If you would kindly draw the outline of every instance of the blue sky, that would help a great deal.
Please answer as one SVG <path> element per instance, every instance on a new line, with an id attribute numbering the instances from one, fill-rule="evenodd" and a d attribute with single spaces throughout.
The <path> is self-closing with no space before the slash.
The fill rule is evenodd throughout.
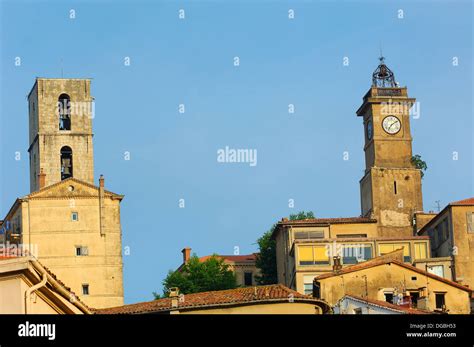
<path id="1" fill-rule="evenodd" d="M 312 210 L 318 218 L 360 215 L 359 183 L 364 167 L 362 120 L 354 115 L 371 83 L 371 74 L 377 65 L 380 47 L 397 80 L 420 102 L 421 117 L 411 121 L 414 153 L 420 154 L 429 166 L 423 182 L 424 210 L 433 210 L 438 199 L 442 204 L 473 196 L 472 13 L 471 1 L 347 1 L 338 3 L 315 1 L 194 1 L 190 2 L 102 1 L 0 1 L 1 40 L 0 93 L 0 215 L 4 216 L 16 197 L 29 193 L 27 96 L 35 77 L 61 77 L 61 65 L 65 78 L 93 78 L 92 91 L 97 103 L 94 123 L 95 177 L 104 174 L 108 190 L 125 195 L 122 206 L 123 245 L 131 247 L 131 254 L 124 257 L 125 303 L 152 299 L 152 291 L 160 291 L 167 271 L 180 265 L 182 247 L 189 246 L 200 255 L 215 253 L 232 254 L 237 245 L 242 255 L 256 251 L 255 240 L 281 217 L 303 210 Z M 217 150 L 225 147 L 257 149 L 259 161 L 254 168 L 244 163 L 217 163 Z M 185 20 L 178 19 L 178 9 L 185 9 Z M 295 104 L 295 114 L 288 114 L 288 104 Z M 15 151 L 21 151 L 23 160 L 15 161 Z M 295 10 L 295 19 L 288 19 L 288 9 Z M 185 114 L 178 113 L 178 104 L 185 104 Z M 295 208 L 288 208 L 288 199 L 295 199 Z M 240 67 L 233 66 L 235 56 L 240 57 Z M 178 208 L 179 199 L 185 199 L 185 208 Z M 349 151 L 349 160 L 343 161 L 343 151 Z M 76 19 L 69 18 L 71 8 L 76 11 Z M 130 152 L 131 160 L 123 160 L 125 151 Z M 21 66 L 15 66 L 15 57 L 21 57 Z M 124 57 L 130 57 L 130 66 L 124 66 Z M 349 57 L 349 66 L 343 66 L 343 57 Z M 453 152 L 458 152 L 459 160 L 453 160 Z M 460 63 L 453 67 L 453 57 Z M 404 18 L 398 18 L 400 8 Z"/>

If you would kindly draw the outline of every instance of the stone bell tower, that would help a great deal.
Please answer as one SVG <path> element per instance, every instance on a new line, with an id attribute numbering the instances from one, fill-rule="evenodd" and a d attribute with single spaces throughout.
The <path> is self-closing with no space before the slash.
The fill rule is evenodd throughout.
<path id="1" fill-rule="evenodd" d="M 35 83 L 28 97 L 29 107 L 29 141 L 30 145 L 28 150 L 30 155 L 30 191 L 35 192 L 44 186 L 48 186 L 68 178 L 73 177 L 92 184 L 94 179 L 92 131 L 93 105 L 93 98 L 90 94 L 90 79 L 59 79 L 37 78 Z"/>
<path id="2" fill-rule="evenodd" d="M 410 129 L 410 109 L 415 102 L 414 98 L 408 97 L 407 88 L 398 86 L 393 73 L 385 64 L 382 56 L 379 65 L 373 74 L 373 82 L 371 87 L 364 97 L 362 104 L 356 113 L 363 119 L 365 143 L 364 147 L 366 167 L 364 176 L 360 181 L 362 215 L 377 219 L 379 236 L 396 237 L 413 235 L 413 228 L 412 223 L 414 212 L 422 210 L 421 172 L 412 163 L 412 139 Z"/>

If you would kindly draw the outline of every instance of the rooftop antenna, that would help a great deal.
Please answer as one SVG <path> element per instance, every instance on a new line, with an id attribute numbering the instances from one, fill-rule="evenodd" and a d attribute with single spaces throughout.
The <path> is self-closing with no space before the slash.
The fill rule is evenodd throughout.
<path id="1" fill-rule="evenodd" d="M 440 206 L 441 208 L 440 204 L 440 200 L 436 200 L 436 202 L 435 200 L 436 206 L 438 213 L 440 212 Z"/>

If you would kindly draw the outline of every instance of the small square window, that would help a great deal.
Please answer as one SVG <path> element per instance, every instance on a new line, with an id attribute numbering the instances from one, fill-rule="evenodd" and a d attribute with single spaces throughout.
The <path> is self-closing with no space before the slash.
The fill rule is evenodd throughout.
<path id="1" fill-rule="evenodd" d="M 72 212 L 71 215 L 71 220 L 74 221 L 78 221 L 78 212 Z"/>
<path id="2" fill-rule="evenodd" d="M 446 306 L 445 305 L 445 293 L 435 293 L 435 297 L 436 309 L 443 310 L 445 310 Z"/>
<path id="3" fill-rule="evenodd" d="M 82 246 L 76 246 L 76 256 L 87 256 L 88 254 L 88 247 Z"/>
<path id="4" fill-rule="evenodd" d="M 89 285 L 87 284 L 83 284 L 82 287 L 82 294 L 85 295 L 89 295 Z"/>

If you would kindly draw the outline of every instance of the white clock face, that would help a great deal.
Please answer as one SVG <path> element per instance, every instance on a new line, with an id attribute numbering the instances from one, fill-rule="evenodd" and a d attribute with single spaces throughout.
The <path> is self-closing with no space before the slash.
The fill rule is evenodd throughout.
<path id="1" fill-rule="evenodd" d="M 399 132 L 401 128 L 401 123 L 399 119 L 397 117 L 393 116 L 387 116 L 387 117 L 383 119 L 382 125 L 384 130 L 389 134 L 395 134 Z"/>

